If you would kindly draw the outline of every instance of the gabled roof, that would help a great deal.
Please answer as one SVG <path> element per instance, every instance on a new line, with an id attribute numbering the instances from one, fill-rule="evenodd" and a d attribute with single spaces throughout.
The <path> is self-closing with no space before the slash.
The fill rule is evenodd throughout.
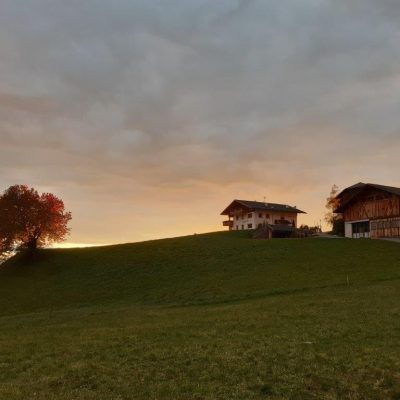
<path id="1" fill-rule="evenodd" d="M 366 183 L 360 182 L 347 188 L 340 192 L 337 197 L 339 197 L 345 192 L 352 190 L 363 189 L 367 187 L 371 187 L 374 188 L 394 194 L 399 195 L 400 195 L 400 188 L 396 187 L 382 185 L 370 183 Z"/>
<path id="2" fill-rule="evenodd" d="M 220 215 L 229 215 L 230 210 L 234 207 L 236 208 L 240 207 L 244 207 L 250 210 L 271 211 L 285 212 L 298 213 L 306 213 L 300 210 L 295 207 L 283 204 L 271 203 L 254 201 L 242 200 L 234 200 Z"/>
<path id="3" fill-rule="evenodd" d="M 370 183 L 364 183 L 360 182 L 345 189 L 337 195 L 337 198 L 340 199 L 340 206 L 333 212 L 338 213 L 342 213 L 344 208 L 348 204 L 356 197 L 367 189 L 370 188 L 377 189 L 395 195 L 400 196 L 400 188 L 396 187 L 382 185 Z"/>
<path id="4" fill-rule="evenodd" d="M 382 185 L 376 184 L 372 184 L 368 183 L 367 186 L 370 186 L 376 188 L 380 190 L 385 191 L 392 194 L 399 195 L 400 197 L 400 188 L 396 187 Z"/>

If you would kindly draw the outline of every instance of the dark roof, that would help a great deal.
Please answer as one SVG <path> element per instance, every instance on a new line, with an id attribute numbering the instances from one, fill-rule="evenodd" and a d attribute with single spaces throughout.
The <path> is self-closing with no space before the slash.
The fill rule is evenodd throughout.
<path id="1" fill-rule="evenodd" d="M 364 188 L 366 184 L 361 182 L 358 183 L 353 185 L 341 191 L 338 196 L 340 196 L 343 192 L 354 189 L 363 188 Z"/>
<path id="2" fill-rule="evenodd" d="M 295 207 L 283 204 L 271 203 L 254 201 L 242 200 L 234 200 L 220 215 L 228 215 L 231 207 L 236 203 L 245 207 L 252 210 L 269 211 L 287 212 L 296 213 L 306 213 L 300 210 Z"/>
<path id="3" fill-rule="evenodd" d="M 334 211 L 338 213 L 343 212 L 344 207 L 352 201 L 356 197 L 362 192 L 368 188 L 372 188 L 380 190 L 389 193 L 400 196 L 400 188 L 396 187 L 381 185 L 380 184 L 366 183 L 360 182 L 347 188 L 340 192 L 337 196 L 340 200 L 340 206 Z"/>
<path id="4" fill-rule="evenodd" d="M 345 192 L 352 190 L 359 189 L 363 189 L 367 187 L 370 187 L 385 191 L 393 194 L 400 195 L 400 188 L 396 187 L 382 185 L 370 183 L 364 183 L 360 182 L 356 184 L 349 187 L 345 189 L 342 192 L 341 191 L 337 197 L 339 197 Z"/>
<path id="5" fill-rule="evenodd" d="M 400 188 L 396 187 L 382 185 L 369 183 L 365 185 L 372 187 L 388 192 L 392 194 L 399 195 L 400 197 Z"/>

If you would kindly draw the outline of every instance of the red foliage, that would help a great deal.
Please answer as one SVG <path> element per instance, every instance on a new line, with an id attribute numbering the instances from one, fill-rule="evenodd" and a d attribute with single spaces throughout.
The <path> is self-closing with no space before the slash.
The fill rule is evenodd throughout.
<path id="1" fill-rule="evenodd" d="M 0 198 L 0 254 L 19 248 L 27 248 L 34 251 L 37 248 L 53 242 L 60 242 L 64 240 L 69 232 L 67 225 L 71 218 L 71 213 L 65 211 L 63 201 L 50 193 L 44 193 L 41 195 L 34 189 L 24 185 L 15 185 L 7 189 Z"/>

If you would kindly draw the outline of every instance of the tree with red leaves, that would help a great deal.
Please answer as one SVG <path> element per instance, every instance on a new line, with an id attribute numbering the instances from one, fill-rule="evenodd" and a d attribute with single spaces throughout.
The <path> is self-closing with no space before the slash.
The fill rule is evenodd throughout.
<path id="1" fill-rule="evenodd" d="M 61 242 L 65 240 L 69 232 L 68 223 L 71 219 L 71 213 L 65 211 L 63 201 L 50 193 L 44 193 L 40 195 L 36 190 L 24 185 L 15 185 L 8 188 L 0 197 L 0 256 L 9 252 L 22 249 L 26 249 L 33 252 L 38 248 L 56 242 Z"/>

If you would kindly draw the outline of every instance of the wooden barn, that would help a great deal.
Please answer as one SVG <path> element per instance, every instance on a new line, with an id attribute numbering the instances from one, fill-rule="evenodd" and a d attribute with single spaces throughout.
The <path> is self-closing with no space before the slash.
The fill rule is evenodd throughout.
<path id="1" fill-rule="evenodd" d="M 359 183 L 345 189 L 337 196 L 339 205 L 335 212 L 343 215 L 345 226 L 345 236 L 352 238 L 400 238 L 400 188 L 367 183 Z"/>

